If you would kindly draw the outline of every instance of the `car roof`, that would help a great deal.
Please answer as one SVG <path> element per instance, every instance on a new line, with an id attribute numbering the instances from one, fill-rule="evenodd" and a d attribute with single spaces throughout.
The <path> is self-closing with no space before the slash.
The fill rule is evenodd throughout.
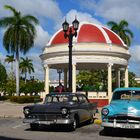
<path id="1" fill-rule="evenodd" d="M 85 95 L 81 93 L 79 93 L 66 92 L 58 93 L 60 92 L 58 92 L 53 92 L 46 95 Z"/>
<path id="2" fill-rule="evenodd" d="M 136 91 L 140 90 L 140 88 L 138 87 L 129 87 L 127 88 L 116 88 L 114 91 L 114 92 L 119 91 L 132 90 L 138 90 Z"/>

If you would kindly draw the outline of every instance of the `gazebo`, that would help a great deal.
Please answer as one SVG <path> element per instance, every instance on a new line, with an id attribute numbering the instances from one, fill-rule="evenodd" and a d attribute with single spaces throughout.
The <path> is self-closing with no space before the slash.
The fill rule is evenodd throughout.
<path id="1" fill-rule="evenodd" d="M 110 100 L 112 95 L 112 70 L 115 70 L 117 87 L 120 87 L 120 69 L 125 71 L 124 79 L 125 87 L 129 87 L 128 78 L 128 61 L 130 57 L 129 50 L 127 46 L 126 45 L 118 35 L 106 27 L 101 25 L 97 25 L 92 23 L 81 22 L 79 26 L 77 37 L 73 39 L 72 60 L 72 73 L 73 77 L 72 84 L 72 92 L 76 92 L 76 70 L 94 70 L 107 69 L 108 71 L 108 85 L 106 93 L 107 93 L 106 98 Z M 49 70 L 52 69 L 63 69 L 64 73 L 64 84 L 65 90 L 67 87 L 67 83 L 68 61 L 68 52 L 69 54 L 68 45 L 68 40 L 64 38 L 64 36 L 63 29 L 61 29 L 55 33 L 45 47 L 40 57 L 42 59 L 43 65 L 45 69 L 45 93 L 48 94 L 49 92 Z"/>

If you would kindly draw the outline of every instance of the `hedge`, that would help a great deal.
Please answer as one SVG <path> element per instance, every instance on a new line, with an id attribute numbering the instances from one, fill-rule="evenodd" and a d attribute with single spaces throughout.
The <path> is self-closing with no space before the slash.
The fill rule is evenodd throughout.
<path id="1" fill-rule="evenodd" d="M 11 102 L 22 103 L 36 103 L 42 101 L 40 97 L 38 96 L 11 96 L 10 99 Z"/>
<path id="2" fill-rule="evenodd" d="M 9 96 L 0 96 L 0 101 L 4 101 L 9 99 L 11 97 Z"/>

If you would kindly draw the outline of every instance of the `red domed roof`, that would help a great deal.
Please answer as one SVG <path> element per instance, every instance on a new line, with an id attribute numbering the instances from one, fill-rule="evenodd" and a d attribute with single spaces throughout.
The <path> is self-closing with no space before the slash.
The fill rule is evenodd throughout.
<path id="1" fill-rule="evenodd" d="M 76 38 L 76 42 L 79 43 L 94 43 L 92 42 L 101 43 L 109 43 L 116 44 L 120 46 L 126 46 L 120 37 L 115 33 L 109 29 L 103 26 L 99 25 L 92 24 L 88 23 L 83 23 L 85 24 L 80 24 L 79 31 L 78 29 L 78 34 Z M 57 32 L 56 32 L 49 42 L 48 45 L 51 46 L 55 45 L 60 44 L 68 43 L 68 39 L 65 39 L 64 37 L 64 33 L 62 29 L 61 29 Z"/>

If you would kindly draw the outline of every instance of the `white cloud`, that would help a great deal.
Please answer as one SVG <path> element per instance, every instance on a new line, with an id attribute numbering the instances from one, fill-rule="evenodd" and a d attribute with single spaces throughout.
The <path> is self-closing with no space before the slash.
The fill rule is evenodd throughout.
<path id="1" fill-rule="evenodd" d="M 91 11 L 93 8 L 93 12 L 95 9 L 96 14 L 101 16 L 109 20 L 119 21 L 123 19 L 127 20 L 129 23 L 134 25 L 138 27 L 140 27 L 140 17 L 139 19 L 140 13 L 139 15 L 140 7 L 140 0 L 101 0 L 97 2 L 98 1 L 92 0 L 85 0 L 85 4 L 86 3 L 84 6 L 83 2 L 80 4 L 86 8 L 89 8 Z"/>
<path id="2" fill-rule="evenodd" d="M 11 71 L 11 64 L 10 64 L 6 62 L 5 61 L 6 56 L 1 53 L 0 54 L 0 61 L 5 67 L 7 71 L 7 73 L 10 73 Z"/>
<path id="3" fill-rule="evenodd" d="M 46 31 L 40 26 L 36 26 L 37 36 L 35 42 L 35 47 L 41 48 L 40 47 L 42 48 L 46 45 L 49 40 L 50 36 L 47 31 Z"/>
<path id="4" fill-rule="evenodd" d="M 66 18 L 69 24 L 71 24 L 75 18 L 75 16 L 76 16 L 79 22 L 83 22 L 84 21 L 97 24 L 103 24 L 101 22 L 94 18 L 93 18 L 91 14 L 84 12 L 80 12 L 74 9 L 71 10 L 67 13 L 65 17 L 63 17 L 64 18 L 59 21 L 61 22 L 58 22 L 57 26 L 56 24 L 56 29 L 58 29 L 62 27 L 62 23 L 63 23 L 65 18 Z"/>
<path id="5" fill-rule="evenodd" d="M 37 35 L 35 40 L 34 45 L 36 48 L 43 48 L 48 42 L 50 38 L 50 36 L 48 32 L 41 27 L 43 26 L 36 26 Z M 0 32 L 0 34 L 2 37 L 5 31 L 5 29 L 1 29 Z M 0 38 L 1 44 L 2 42 L 2 38 Z"/>
<path id="6" fill-rule="evenodd" d="M 87 9 L 94 10 L 92 9 L 96 8 L 96 1 L 94 0 L 81 0 L 83 1 L 79 0 L 80 3 L 82 7 L 86 8 Z"/>
<path id="7" fill-rule="evenodd" d="M 130 70 L 134 72 L 137 76 L 140 76 L 140 54 L 139 56 L 140 52 L 140 45 L 138 45 L 130 47 L 130 52 L 131 56 L 129 64 L 130 68 Z"/>
<path id="8" fill-rule="evenodd" d="M 129 59 L 133 62 L 139 62 L 140 64 L 140 45 L 138 45 L 130 47 L 130 49 L 131 59 Z"/>
<path id="9" fill-rule="evenodd" d="M 61 10 L 60 10 L 58 5 L 55 1 L 51 0 L 0 0 L 0 17 L 2 17 L 9 14 L 9 11 L 4 9 L 3 5 L 4 6 L 6 4 L 10 5 L 14 7 L 18 10 L 19 9 L 22 13 L 27 14 L 29 14 L 34 15 L 39 17 L 40 16 L 45 18 L 45 17 L 55 20 L 53 21 L 58 21 L 61 17 L 62 15 Z"/>
<path id="10" fill-rule="evenodd" d="M 33 62 L 35 73 L 33 73 L 30 75 L 28 75 L 28 77 L 29 79 L 31 75 L 32 77 L 34 74 L 35 78 L 41 79 L 39 80 L 44 80 L 44 69 L 42 63 L 42 62 L 39 56 L 41 54 L 37 53 L 31 53 L 27 55 L 28 58 L 32 60 L 33 60 Z M 50 72 L 49 76 L 51 77 L 48 79 L 52 80 L 56 79 L 56 70 L 51 69 Z"/>
<path id="11" fill-rule="evenodd" d="M 36 73 L 32 73 L 31 75 L 28 74 L 28 78 L 30 78 L 30 76 L 33 76 L 36 78 L 40 79 L 41 80 L 45 79 L 44 78 L 44 72 L 41 60 L 39 56 L 41 54 L 37 53 L 31 52 L 33 53 L 28 54 L 27 56 L 23 56 L 24 58 L 27 57 L 32 60 L 35 72 Z"/>
<path id="12" fill-rule="evenodd" d="M 5 5 L 7 4 L 12 6 L 16 8 L 18 11 L 18 9 L 24 14 L 30 14 L 35 16 L 40 20 L 38 21 L 43 21 L 43 24 L 46 24 L 47 18 L 54 20 L 56 22 L 57 22 L 62 18 L 62 14 L 60 9 L 59 8 L 58 3 L 57 5 L 56 1 L 48 0 L 23 0 L 25 1 L 19 0 L 0 0 L 0 18 L 3 17 L 7 16 L 12 13 L 10 11 L 5 9 L 4 6 Z M 37 37 L 35 41 L 35 47 L 42 48 L 46 45 L 50 37 L 50 36 L 47 31 L 45 31 L 41 25 L 40 26 L 36 26 L 37 33 Z M 4 30 L 0 29 L 0 35 L 3 34 Z"/>

